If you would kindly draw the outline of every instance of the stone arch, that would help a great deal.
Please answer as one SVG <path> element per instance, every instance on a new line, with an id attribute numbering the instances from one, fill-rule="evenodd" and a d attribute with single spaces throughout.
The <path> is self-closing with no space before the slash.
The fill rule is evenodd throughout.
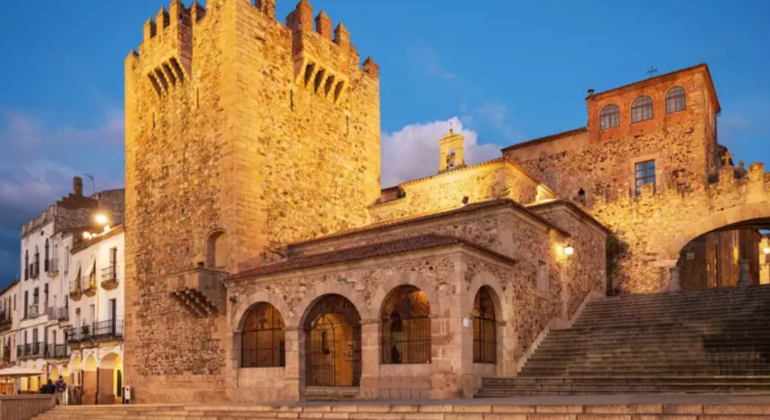
<path id="1" fill-rule="evenodd" d="M 742 205 L 711 214 L 687 225 L 673 238 L 669 240 L 667 244 L 663 249 L 665 253 L 664 258 L 675 261 L 679 258 L 679 253 L 688 243 L 702 235 L 713 231 L 722 228 L 739 223 L 757 219 L 770 218 L 770 202 L 765 202 Z"/>
<path id="2" fill-rule="evenodd" d="M 223 268 L 227 266 L 229 253 L 227 239 L 227 235 L 225 230 L 220 228 L 210 230 L 206 237 L 206 249 L 205 258 L 206 268 L 210 269 L 219 268 Z"/>
<path id="3" fill-rule="evenodd" d="M 290 325 L 294 326 L 299 325 L 294 322 L 294 315 L 289 309 L 284 301 L 271 293 L 262 290 L 248 295 L 242 302 L 238 302 L 235 306 L 231 320 L 231 324 L 234 331 L 238 332 L 242 331 L 243 324 L 249 311 L 256 305 L 260 303 L 269 303 L 278 310 L 282 317 L 286 326 Z"/>
<path id="4" fill-rule="evenodd" d="M 371 311 L 362 296 L 351 286 L 340 282 L 336 280 L 331 280 L 318 285 L 310 291 L 297 307 L 302 311 L 301 317 L 292 316 L 292 327 L 301 328 L 305 323 L 307 317 L 317 302 L 327 295 L 339 295 L 345 298 L 352 303 L 358 312 L 362 320 L 369 320 L 373 319 Z M 290 326 L 287 321 L 287 328 Z"/>
<path id="5" fill-rule="evenodd" d="M 392 276 L 379 287 L 371 303 L 372 307 L 377 309 L 375 315 L 378 319 L 385 303 L 391 292 L 399 286 L 408 285 L 416 287 L 422 291 L 428 299 L 431 310 L 431 317 L 436 316 L 442 313 L 442 308 L 438 292 L 434 286 L 420 274 L 416 272 L 410 272 L 406 273 L 399 273 Z"/>
<path id="6" fill-rule="evenodd" d="M 498 278 L 487 271 L 483 271 L 474 276 L 468 288 L 468 293 L 464 303 L 463 314 L 471 315 L 473 310 L 474 301 L 477 294 L 482 287 L 488 287 L 492 291 L 491 295 L 495 309 L 495 315 L 498 323 L 505 323 L 508 321 L 510 314 L 507 307 L 504 303 L 504 296 L 502 284 Z"/>

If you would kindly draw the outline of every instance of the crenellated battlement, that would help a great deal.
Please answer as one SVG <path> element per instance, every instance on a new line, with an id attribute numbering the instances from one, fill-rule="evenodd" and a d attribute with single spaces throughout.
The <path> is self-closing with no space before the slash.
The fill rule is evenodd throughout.
<path id="1" fill-rule="evenodd" d="M 295 83 L 312 91 L 335 103 L 343 99 L 350 84 L 349 73 L 351 68 L 357 68 L 360 58 L 358 51 L 350 41 L 350 33 L 341 21 L 332 32 L 333 23 L 330 17 L 323 10 L 313 19 L 313 10 L 309 0 L 301 0 L 296 7 L 286 18 L 286 26 L 292 31 L 292 51 L 295 70 Z M 362 70 L 376 79 L 379 75 L 379 68 L 370 57 L 366 59 Z"/>
<path id="2" fill-rule="evenodd" d="M 150 83 L 159 97 L 172 91 L 189 80 L 191 71 L 193 50 L 192 45 L 193 26 L 206 16 L 206 9 L 195 1 L 189 8 L 185 8 L 181 0 L 172 0 L 168 9 L 162 6 L 155 18 L 148 18 L 143 27 L 143 42 L 139 47 L 138 52 L 128 57 L 132 59 L 141 59 L 142 69 Z"/>

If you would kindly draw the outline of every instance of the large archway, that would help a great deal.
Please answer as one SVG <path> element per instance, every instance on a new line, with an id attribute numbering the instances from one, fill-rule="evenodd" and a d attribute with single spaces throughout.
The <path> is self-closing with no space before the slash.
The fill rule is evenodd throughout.
<path id="1" fill-rule="evenodd" d="M 99 397 L 98 404 L 113 404 L 122 402 L 123 380 L 123 365 L 122 358 L 117 353 L 110 353 L 103 357 L 99 366 Z"/>
<path id="2" fill-rule="evenodd" d="M 310 387 L 356 387 L 360 385 L 361 371 L 361 318 L 357 309 L 350 301 L 341 295 L 332 294 L 324 296 L 314 303 L 305 319 L 303 327 L 305 338 L 305 386 Z"/>
<path id="3" fill-rule="evenodd" d="M 767 265 L 769 257 L 764 253 L 768 251 L 764 238 L 770 227 L 770 215 L 764 217 L 741 220 L 733 218 L 722 218 L 703 225 L 702 229 L 712 229 L 692 238 L 679 250 L 677 264 L 679 271 L 681 289 L 686 291 L 720 287 L 734 287 L 740 285 L 756 285 L 764 283 L 761 275 L 763 266 Z M 690 232 L 684 233 L 693 236 Z"/>

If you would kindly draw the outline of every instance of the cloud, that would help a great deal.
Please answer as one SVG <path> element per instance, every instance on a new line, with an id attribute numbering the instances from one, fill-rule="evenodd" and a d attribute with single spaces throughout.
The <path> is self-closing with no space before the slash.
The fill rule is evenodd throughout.
<path id="1" fill-rule="evenodd" d="M 46 208 L 71 191 L 71 177 L 87 172 L 97 177 L 97 189 L 116 188 L 123 186 L 123 119 L 121 110 L 106 110 L 93 127 L 78 127 L 55 121 L 55 116 L 18 110 L 0 109 L 0 175 L 0 274 L 0 282 L 18 271 L 19 234 L 22 224 L 37 216 Z M 86 191 L 90 191 L 90 183 L 86 182 Z"/>
<path id="2" fill-rule="evenodd" d="M 411 124 L 396 132 L 382 134 L 381 148 L 382 162 L 382 187 L 389 187 L 405 181 L 435 174 L 439 167 L 439 140 L 447 134 L 452 123 L 455 133 L 465 136 L 465 146 L 464 151 L 467 164 L 474 164 L 500 157 L 500 147 L 493 144 L 478 144 L 478 136 L 476 132 L 464 126 L 460 118 L 454 117 L 447 120 L 420 124 Z"/>

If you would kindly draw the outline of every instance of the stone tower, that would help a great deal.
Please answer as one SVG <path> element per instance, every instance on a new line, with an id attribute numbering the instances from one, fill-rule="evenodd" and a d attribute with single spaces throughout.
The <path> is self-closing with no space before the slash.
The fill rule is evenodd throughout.
<path id="1" fill-rule="evenodd" d="M 134 387 L 138 402 L 225 400 L 226 304 L 219 280 L 226 272 L 237 272 L 239 265 L 291 242 L 367 223 L 366 207 L 380 196 L 380 153 L 379 67 L 370 57 L 362 64 L 348 32 L 341 22 L 333 32 L 331 19 L 323 11 L 314 19 L 310 2 L 302 0 L 283 25 L 275 20 L 275 0 L 209 0 L 207 9 L 195 2 L 188 8 L 176 0 L 145 23 L 143 43 L 125 59 L 126 156 L 126 381 Z M 204 303 L 198 308 L 185 307 L 179 299 Z M 178 285 L 187 292 L 174 298 L 169 291 Z"/>

